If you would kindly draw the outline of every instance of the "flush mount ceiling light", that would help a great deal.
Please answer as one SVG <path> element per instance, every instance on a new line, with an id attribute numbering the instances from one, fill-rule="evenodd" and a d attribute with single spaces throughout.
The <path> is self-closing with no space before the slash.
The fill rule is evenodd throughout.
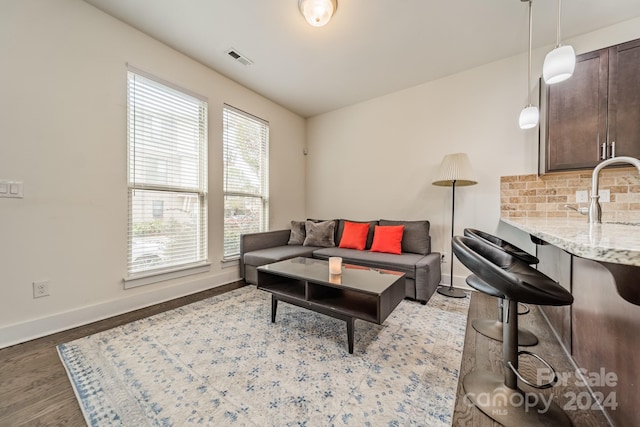
<path id="1" fill-rule="evenodd" d="M 320 27 L 327 24 L 337 9 L 337 0 L 299 0 L 299 9 L 302 14 L 310 25 Z"/>
<path id="2" fill-rule="evenodd" d="M 529 40 L 528 63 L 528 71 L 527 86 L 528 102 L 521 112 L 519 118 L 519 125 L 521 129 L 530 129 L 538 125 L 539 117 L 539 112 L 538 107 L 531 105 L 531 66 L 532 44 L 532 0 L 520 0 L 528 2 L 529 10 Z"/>
<path id="3" fill-rule="evenodd" d="M 561 0 L 558 0 L 557 38 L 556 48 L 546 55 L 543 66 L 543 77 L 546 84 L 553 84 L 561 82 L 571 77 L 574 71 L 576 62 L 576 57 L 574 49 L 570 46 L 562 46 L 560 42 L 561 10 Z"/>

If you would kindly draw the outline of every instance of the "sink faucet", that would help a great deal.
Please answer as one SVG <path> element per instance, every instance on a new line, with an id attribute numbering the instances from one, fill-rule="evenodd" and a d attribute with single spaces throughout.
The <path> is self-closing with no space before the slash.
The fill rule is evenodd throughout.
<path id="1" fill-rule="evenodd" d="M 589 223 L 601 223 L 601 207 L 599 201 L 599 172 L 605 167 L 614 164 L 626 163 L 635 166 L 640 174 L 640 160 L 632 157 L 620 156 L 622 157 L 614 157 L 603 161 L 596 166 L 593 171 L 591 191 L 592 193 L 588 213 L 588 219 Z"/>

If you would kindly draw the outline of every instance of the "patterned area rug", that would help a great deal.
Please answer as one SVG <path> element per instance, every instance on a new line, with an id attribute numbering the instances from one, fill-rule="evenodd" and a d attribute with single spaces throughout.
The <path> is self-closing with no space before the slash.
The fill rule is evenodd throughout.
<path id="1" fill-rule="evenodd" d="M 347 352 L 346 323 L 284 303 L 279 303 L 276 324 L 270 322 L 271 295 L 249 286 L 62 345 L 57 348 L 89 426 L 175 426 L 198 425 L 303 426 L 389 426 L 406 425 L 451 426 L 463 345 L 469 299 L 447 298 L 436 293 L 426 306 L 407 300 L 402 301 L 382 326 L 356 320 L 354 355 Z"/>

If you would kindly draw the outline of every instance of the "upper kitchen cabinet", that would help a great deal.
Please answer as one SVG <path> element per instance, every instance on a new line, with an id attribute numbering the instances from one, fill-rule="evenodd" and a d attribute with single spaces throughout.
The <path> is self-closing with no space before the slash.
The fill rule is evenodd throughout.
<path id="1" fill-rule="evenodd" d="M 555 85 L 542 86 L 541 107 L 542 111 L 541 132 L 540 173 L 592 168 L 601 160 L 616 156 L 630 156 L 640 158 L 640 39 L 633 41 L 577 56 L 575 73 L 570 79 Z"/>

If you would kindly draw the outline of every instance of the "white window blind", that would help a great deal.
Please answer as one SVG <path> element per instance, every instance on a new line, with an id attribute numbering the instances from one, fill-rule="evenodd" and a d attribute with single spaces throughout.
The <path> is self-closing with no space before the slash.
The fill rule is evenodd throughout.
<path id="1" fill-rule="evenodd" d="M 128 71 L 128 186 L 129 190 L 128 263 L 129 278 L 199 265 L 207 262 L 207 101 L 198 97 L 136 72 Z"/>
<path id="2" fill-rule="evenodd" d="M 268 154 L 269 132 L 268 122 L 225 104 L 223 111 L 223 150 L 224 172 L 224 258 L 229 259 L 238 256 L 240 252 L 240 235 L 253 232 L 265 231 L 268 223 Z"/>

